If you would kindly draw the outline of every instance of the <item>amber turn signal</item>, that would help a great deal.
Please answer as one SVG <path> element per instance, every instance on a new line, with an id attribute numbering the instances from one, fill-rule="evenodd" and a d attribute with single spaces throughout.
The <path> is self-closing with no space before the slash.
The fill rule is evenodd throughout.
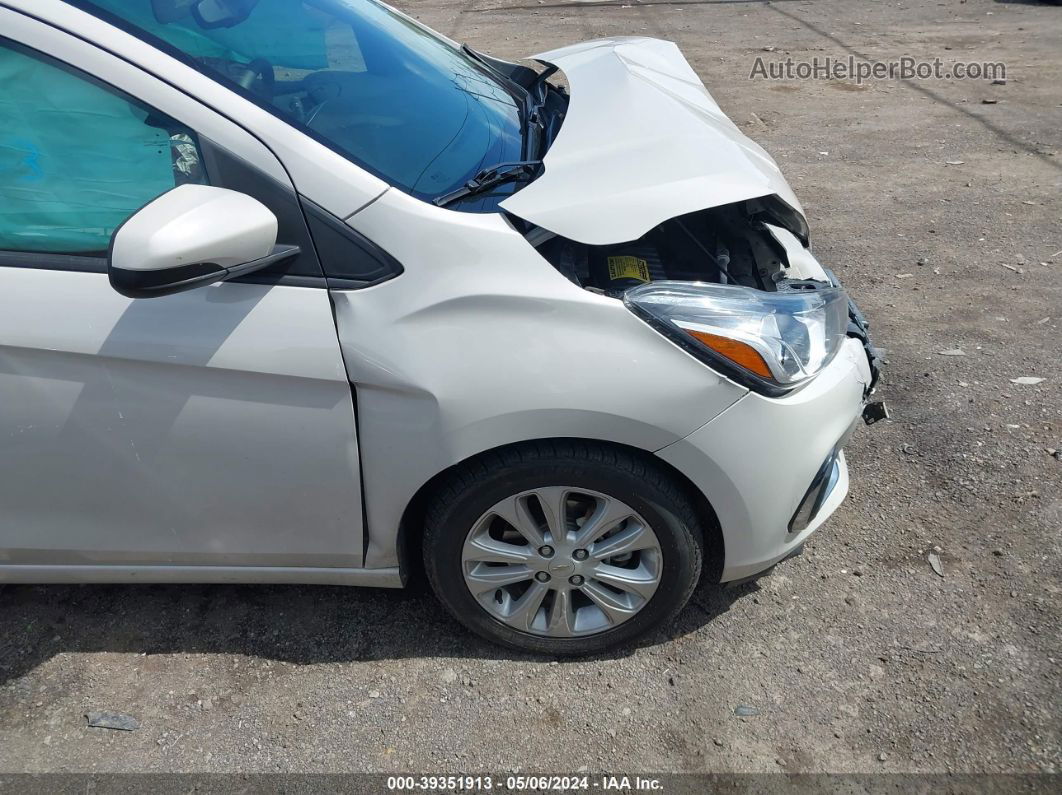
<path id="1" fill-rule="evenodd" d="M 748 344 L 730 338 L 692 329 L 684 329 L 688 334 L 717 353 L 753 373 L 766 379 L 773 379 L 772 372 L 761 354 Z"/>

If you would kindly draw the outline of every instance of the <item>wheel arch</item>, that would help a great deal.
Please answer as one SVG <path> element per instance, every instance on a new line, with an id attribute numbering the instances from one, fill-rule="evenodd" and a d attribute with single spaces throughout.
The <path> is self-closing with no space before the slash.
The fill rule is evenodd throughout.
<path id="1" fill-rule="evenodd" d="M 620 451 L 638 458 L 662 471 L 680 487 L 693 504 L 697 513 L 703 520 L 705 535 L 706 566 L 701 576 L 711 582 L 719 582 L 725 560 L 725 546 L 720 524 L 715 510 L 704 493 L 680 470 L 644 449 L 625 444 L 592 438 L 564 436 L 520 441 L 501 445 L 479 452 L 453 464 L 432 477 L 420 487 L 409 501 L 402 515 L 397 534 L 397 553 L 404 580 L 411 578 L 419 582 L 423 580 L 422 546 L 425 514 L 431 499 L 450 475 L 457 469 L 475 461 L 505 451 L 545 444 L 585 443 Z"/>

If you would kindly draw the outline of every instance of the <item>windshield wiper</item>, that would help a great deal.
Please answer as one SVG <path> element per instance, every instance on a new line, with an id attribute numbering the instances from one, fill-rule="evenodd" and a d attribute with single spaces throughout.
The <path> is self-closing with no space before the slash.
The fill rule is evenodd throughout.
<path id="1" fill-rule="evenodd" d="M 507 87 L 514 99 L 518 99 L 526 90 L 515 80 L 510 76 L 505 74 L 490 62 L 489 58 L 466 44 L 462 44 L 461 49 L 464 54 L 475 61 L 493 77 Z"/>
<path id="2" fill-rule="evenodd" d="M 519 181 L 531 181 L 538 176 L 539 169 L 543 166 L 541 159 L 501 163 L 482 170 L 462 187 L 433 200 L 436 205 L 443 207 L 470 196 L 483 193 L 499 185 Z"/>
<path id="3" fill-rule="evenodd" d="M 548 78 L 558 71 L 557 66 L 547 65 L 546 69 L 538 75 L 528 87 L 524 102 L 525 157 L 543 156 L 544 143 L 547 147 L 549 143 L 543 141 L 547 128 L 543 114 L 549 94 Z"/>
<path id="4" fill-rule="evenodd" d="M 523 156 L 528 159 L 542 156 L 543 144 L 549 145 L 550 141 L 542 141 L 549 128 L 543 112 L 546 107 L 551 86 L 547 81 L 560 70 L 557 66 L 544 62 L 540 62 L 545 69 L 537 74 L 530 67 L 517 66 L 523 76 L 520 80 L 513 74 L 508 74 L 499 67 L 499 63 L 463 43 L 461 50 L 470 58 L 474 60 L 489 72 L 492 76 L 510 87 L 510 92 L 522 107 L 522 121 L 525 139 Z"/>
<path id="5" fill-rule="evenodd" d="M 549 78 L 559 71 L 559 67 L 551 64 L 547 64 L 543 63 L 546 68 L 542 72 L 538 74 L 534 81 L 528 88 L 529 109 L 533 115 L 537 116 L 538 112 L 545 106 L 549 92 L 549 86 L 548 82 Z"/>

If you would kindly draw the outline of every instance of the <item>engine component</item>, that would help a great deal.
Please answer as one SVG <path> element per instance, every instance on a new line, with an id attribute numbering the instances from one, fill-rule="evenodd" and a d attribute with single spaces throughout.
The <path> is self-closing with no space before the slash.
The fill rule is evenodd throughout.
<path id="1" fill-rule="evenodd" d="M 667 279 L 667 273 L 658 249 L 648 241 L 642 240 L 637 242 L 607 247 L 593 247 L 589 253 L 590 274 L 593 285 L 603 289 L 606 295 L 619 296 L 627 289 L 655 281 Z"/>
<path id="2" fill-rule="evenodd" d="M 786 276 L 787 250 L 770 232 L 766 222 L 776 220 L 758 202 L 740 202 L 672 219 L 656 227 L 636 241 L 603 246 L 591 246 L 566 239 L 538 229 L 526 231 L 529 240 L 559 271 L 576 284 L 611 297 L 622 297 L 627 290 L 658 281 L 683 281 L 738 285 L 775 293 Z M 790 289 L 801 289 L 795 284 Z"/>

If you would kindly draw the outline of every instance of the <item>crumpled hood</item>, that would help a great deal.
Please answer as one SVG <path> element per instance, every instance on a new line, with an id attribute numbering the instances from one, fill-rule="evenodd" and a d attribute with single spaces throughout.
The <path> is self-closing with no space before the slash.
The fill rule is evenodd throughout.
<path id="1" fill-rule="evenodd" d="M 660 223 L 686 213 L 773 194 L 802 214 L 801 206 L 772 158 L 738 129 L 721 110 L 674 43 L 643 37 L 625 37 L 591 41 L 536 55 L 535 59 L 558 66 L 568 78 L 571 96 L 569 109 L 558 136 L 544 159 L 544 174 L 500 204 L 507 212 L 564 237 L 587 244 L 600 245 L 635 240 Z"/>

